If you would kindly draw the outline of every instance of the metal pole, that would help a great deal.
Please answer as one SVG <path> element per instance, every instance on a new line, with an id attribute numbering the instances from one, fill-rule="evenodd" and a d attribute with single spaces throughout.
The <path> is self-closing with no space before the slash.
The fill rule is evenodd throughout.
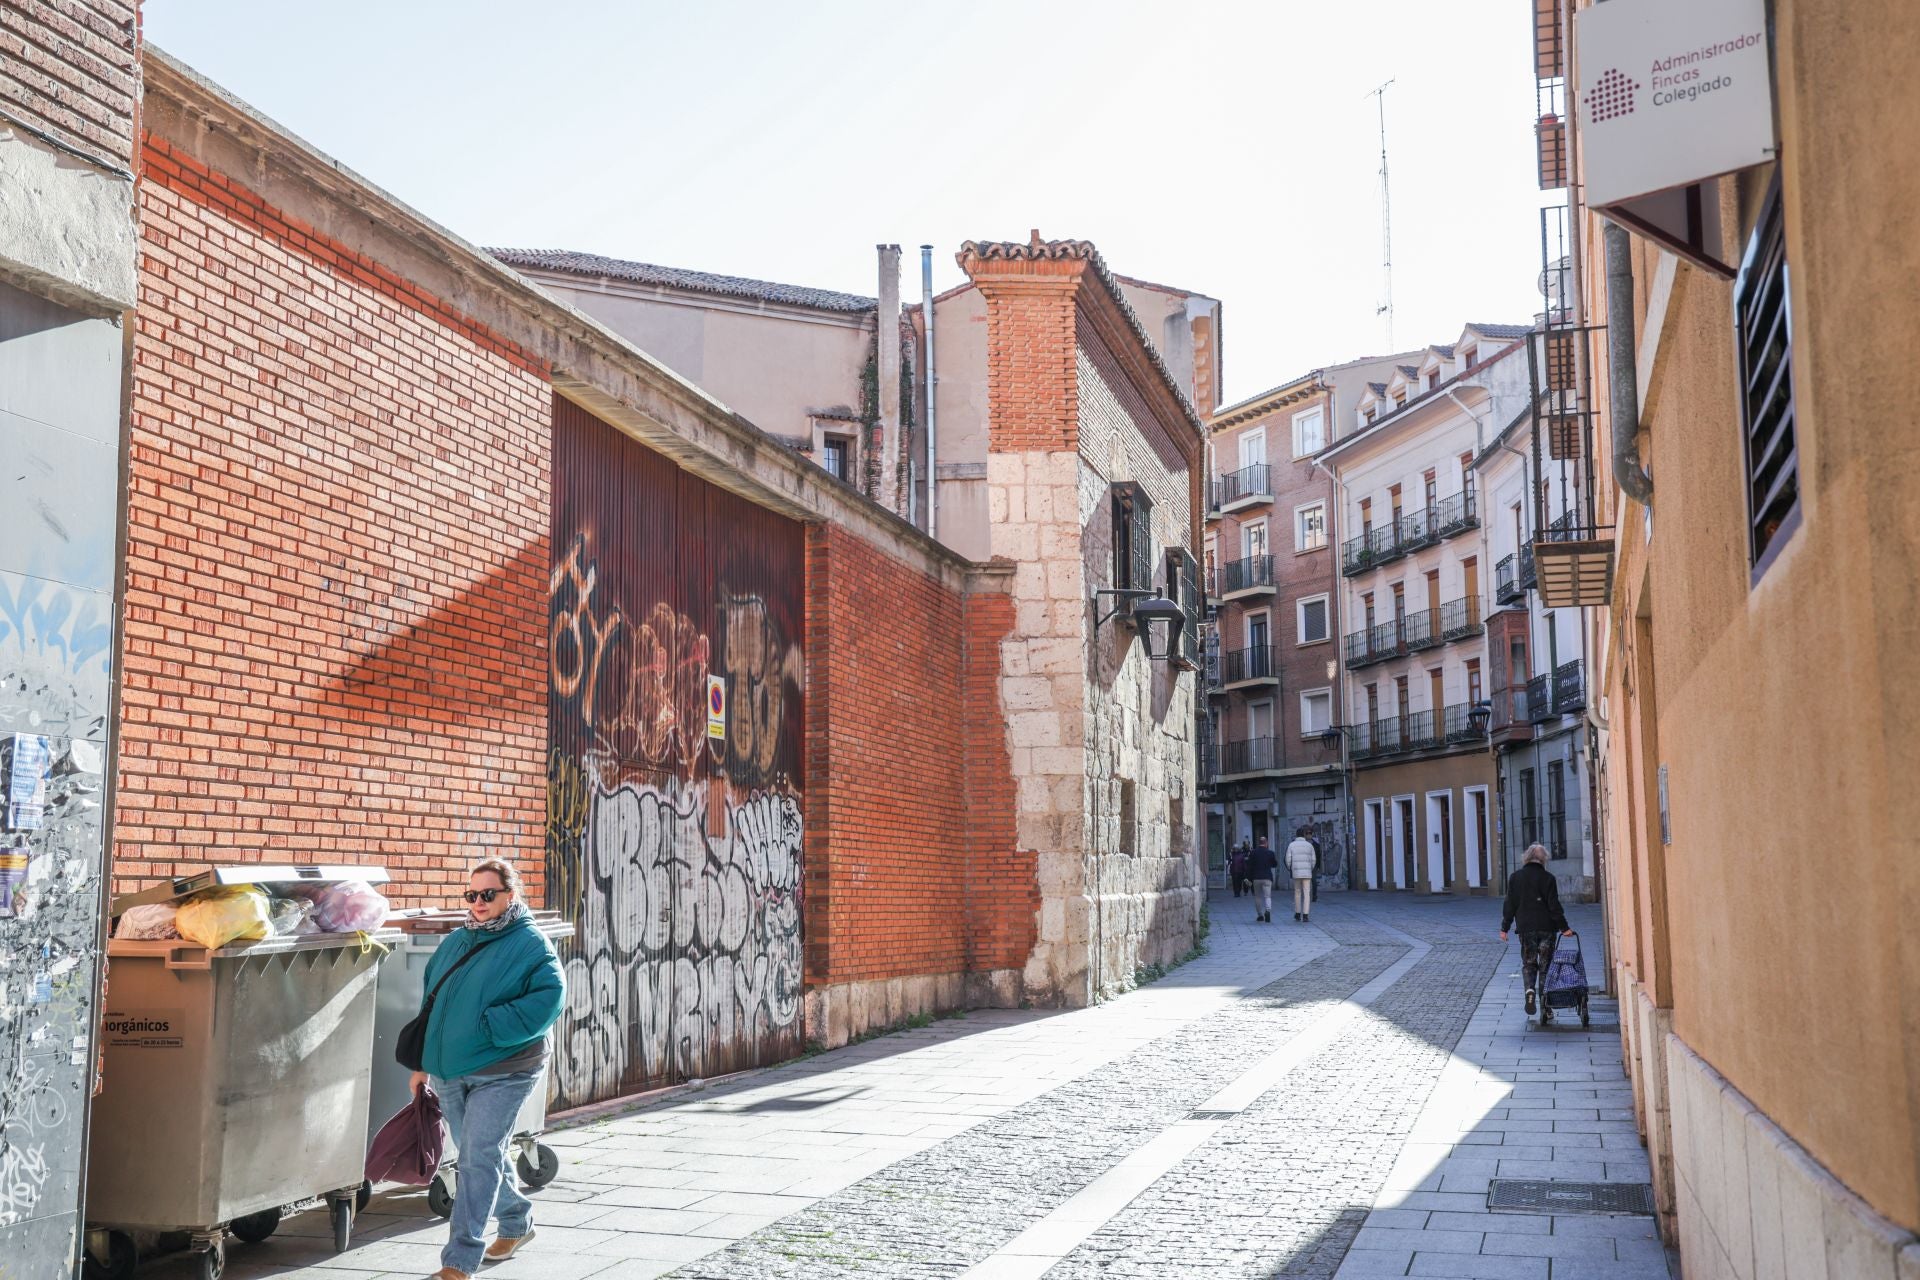
<path id="1" fill-rule="evenodd" d="M 924 243 L 921 247 L 922 261 L 923 311 L 926 358 L 925 382 L 926 390 L 926 447 L 927 531 L 930 537 L 937 536 L 937 503 L 935 373 L 934 296 L 932 282 L 932 246 Z"/>

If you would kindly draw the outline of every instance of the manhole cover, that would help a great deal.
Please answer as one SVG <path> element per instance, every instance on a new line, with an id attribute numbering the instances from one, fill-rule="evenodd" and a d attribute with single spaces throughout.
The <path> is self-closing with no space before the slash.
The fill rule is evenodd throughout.
<path id="1" fill-rule="evenodd" d="M 1488 1205 L 1490 1211 L 1569 1214 L 1632 1215 L 1652 1216 L 1655 1211 L 1650 1184 L 1497 1179 L 1490 1182 Z"/>
<path id="2" fill-rule="evenodd" d="M 1239 1111 L 1227 1110 L 1198 1110 L 1190 1112 L 1187 1118 L 1193 1120 L 1225 1120 L 1233 1118 L 1238 1115 Z"/>

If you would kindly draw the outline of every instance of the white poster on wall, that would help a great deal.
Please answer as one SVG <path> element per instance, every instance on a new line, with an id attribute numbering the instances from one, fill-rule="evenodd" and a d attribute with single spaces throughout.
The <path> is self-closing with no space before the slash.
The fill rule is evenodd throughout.
<path id="1" fill-rule="evenodd" d="M 1769 162 L 1776 152 L 1764 0 L 1609 0 L 1578 11 L 1575 20 L 1579 72 L 1578 103 L 1587 203 L 1597 208 Z"/>

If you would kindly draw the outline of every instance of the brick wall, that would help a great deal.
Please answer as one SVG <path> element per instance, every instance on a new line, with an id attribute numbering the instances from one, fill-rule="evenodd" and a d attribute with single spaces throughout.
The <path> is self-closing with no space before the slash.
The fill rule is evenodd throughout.
<path id="1" fill-rule="evenodd" d="M 987 356 L 990 447 L 995 452 L 1032 451 L 1070 451 L 1077 446 L 1077 411 L 1074 345 L 1076 291 L 1086 264 L 1078 259 L 992 263 L 994 270 L 1015 275 L 977 273 L 974 279 L 989 303 Z"/>
<path id="2" fill-rule="evenodd" d="M 379 860 L 394 873 L 401 902 L 443 901 L 470 859 L 499 854 L 519 860 L 538 884 L 545 800 L 549 388 L 532 360 L 378 265 L 271 209 L 258 196 L 152 138 L 143 153 L 141 301 L 135 336 L 116 881 L 122 891 L 204 860 Z"/>
<path id="3" fill-rule="evenodd" d="M 0 111 L 75 148 L 124 167 L 131 167 L 138 78 L 135 68 L 136 8 L 135 0 L 0 0 Z"/>
<path id="4" fill-rule="evenodd" d="M 1005 596 L 969 597 L 903 564 L 830 523 L 810 527 L 808 546 L 808 803 L 805 940 L 808 982 L 815 985 L 1020 966 L 1031 929 L 1030 875 L 1012 859 L 1012 787 L 997 696 L 998 641 L 1012 615 Z"/>

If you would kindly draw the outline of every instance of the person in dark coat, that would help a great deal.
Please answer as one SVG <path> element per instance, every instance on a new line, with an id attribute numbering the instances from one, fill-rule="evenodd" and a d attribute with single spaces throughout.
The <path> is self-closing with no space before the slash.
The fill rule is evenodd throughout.
<path id="1" fill-rule="evenodd" d="M 1248 873 L 1253 885 L 1256 910 L 1256 922 L 1271 922 L 1272 891 L 1279 864 L 1276 854 L 1268 845 L 1266 837 L 1260 836 L 1249 858 Z"/>
<path id="2" fill-rule="evenodd" d="M 1246 889 L 1248 884 L 1247 870 L 1249 855 L 1246 845 L 1242 843 L 1235 846 L 1230 854 L 1229 865 L 1233 894 L 1238 899 Z"/>
<path id="3" fill-rule="evenodd" d="M 1571 936 L 1572 932 L 1560 901 L 1555 877 L 1546 869 L 1547 850 L 1537 842 L 1526 849 L 1522 867 L 1511 876 L 1503 910 L 1500 938 L 1504 943 L 1517 923 L 1521 946 L 1526 1011 L 1530 1016 L 1536 1012 L 1536 989 L 1538 978 L 1551 962 L 1557 945 L 1557 935 Z M 1551 1012 L 1541 1009 L 1542 1022 L 1551 1021 Z"/>

